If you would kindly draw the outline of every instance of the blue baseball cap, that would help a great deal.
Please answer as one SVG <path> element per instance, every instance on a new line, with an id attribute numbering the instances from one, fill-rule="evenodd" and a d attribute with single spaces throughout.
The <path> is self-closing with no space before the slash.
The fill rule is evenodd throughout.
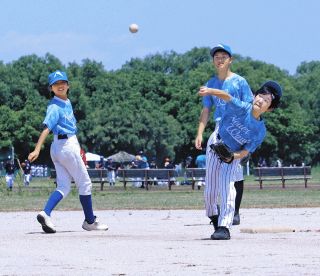
<path id="1" fill-rule="evenodd" d="M 52 72 L 54 73 L 49 74 L 48 79 L 49 86 L 50 86 L 57 82 L 58 81 L 65 81 L 69 82 L 68 79 L 68 78 L 65 72 L 57 70 L 58 71 Z"/>
<path id="2" fill-rule="evenodd" d="M 232 52 L 230 47 L 224 44 L 218 44 L 217 46 L 213 47 L 210 51 L 210 55 L 213 57 L 216 52 L 220 50 L 227 52 L 230 56 L 232 56 Z"/>

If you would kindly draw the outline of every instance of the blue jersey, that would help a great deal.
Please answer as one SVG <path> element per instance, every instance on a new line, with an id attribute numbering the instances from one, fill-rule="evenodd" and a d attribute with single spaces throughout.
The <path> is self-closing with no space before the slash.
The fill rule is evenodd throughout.
<path id="1" fill-rule="evenodd" d="M 198 155 L 195 162 L 198 168 L 205 168 L 206 166 L 206 155 L 204 154 L 200 155 Z"/>
<path id="2" fill-rule="evenodd" d="M 234 73 L 231 77 L 225 80 L 221 80 L 215 76 L 210 79 L 205 85 L 209 88 L 213 88 L 222 90 L 228 93 L 232 96 L 244 102 L 253 102 L 253 95 L 251 90 L 246 80 L 242 77 Z M 226 102 L 215 96 L 209 95 L 203 97 L 203 107 L 206 107 L 210 109 L 215 106 L 214 118 L 215 122 L 220 120 L 225 110 Z"/>
<path id="3" fill-rule="evenodd" d="M 69 99 L 63 100 L 55 96 L 49 103 L 47 109 L 46 116 L 43 122 L 55 135 L 62 134 L 76 134 L 77 130 L 76 124 L 76 120 L 74 116 L 72 107 L 71 103 Z"/>
<path id="4" fill-rule="evenodd" d="M 229 102 L 226 102 L 226 108 L 223 116 L 221 119 L 219 126 L 219 134 L 224 143 L 230 148 L 233 152 L 245 149 L 250 152 L 253 153 L 258 146 L 262 143 L 264 139 L 266 134 L 266 130 L 265 125 L 263 120 L 257 120 L 252 114 L 252 103 L 243 102 L 233 97 Z"/>

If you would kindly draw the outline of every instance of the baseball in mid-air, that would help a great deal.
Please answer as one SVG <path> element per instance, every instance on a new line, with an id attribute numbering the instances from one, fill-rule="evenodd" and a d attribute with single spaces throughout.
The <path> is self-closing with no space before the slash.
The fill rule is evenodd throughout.
<path id="1" fill-rule="evenodd" d="M 138 25 L 134 23 L 130 25 L 129 28 L 129 29 L 131 33 L 135 33 L 138 32 L 139 27 L 138 26 Z"/>

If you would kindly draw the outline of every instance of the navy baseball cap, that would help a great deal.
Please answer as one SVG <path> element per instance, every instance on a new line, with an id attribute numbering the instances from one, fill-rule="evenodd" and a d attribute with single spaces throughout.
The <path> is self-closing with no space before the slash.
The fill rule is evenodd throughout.
<path id="1" fill-rule="evenodd" d="M 65 72 L 57 70 L 58 71 L 52 72 L 54 73 L 49 74 L 48 79 L 49 86 L 50 86 L 57 82 L 58 81 L 67 81 L 68 83 L 68 78 Z"/>
<path id="2" fill-rule="evenodd" d="M 269 81 L 265 82 L 262 86 L 262 89 L 267 88 L 271 88 L 271 90 L 272 94 L 276 97 L 279 97 L 279 99 L 282 95 L 282 89 L 281 87 L 277 82 L 273 81 Z"/>
<path id="3" fill-rule="evenodd" d="M 213 57 L 216 52 L 220 50 L 227 52 L 230 56 L 232 56 L 232 52 L 230 47 L 224 44 L 218 44 L 217 46 L 213 47 L 210 51 L 210 55 Z"/>
<path id="4" fill-rule="evenodd" d="M 264 94 L 271 93 L 272 95 L 272 102 L 270 107 L 272 108 L 276 108 L 279 106 L 281 97 L 282 97 L 282 89 L 280 85 L 276 82 L 271 80 L 266 82 L 261 86 L 261 88 L 254 94 Z"/>

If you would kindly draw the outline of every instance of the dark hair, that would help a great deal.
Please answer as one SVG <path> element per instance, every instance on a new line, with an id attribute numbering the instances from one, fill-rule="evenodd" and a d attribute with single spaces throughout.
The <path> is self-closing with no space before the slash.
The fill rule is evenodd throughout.
<path id="1" fill-rule="evenodd" d="M 269 108 L 270 108 L 274 109 L 278 107 L 280 103 L 280 97 L 277 92 L 273 87 L 267 86 L 262 86 L 262 87 L 258 89 L 255 93 L 255 96 L 259 94 L 264 94 L 262 95 L 271 94 L 272 96 L 272 100 L 271 104 Z"/>

